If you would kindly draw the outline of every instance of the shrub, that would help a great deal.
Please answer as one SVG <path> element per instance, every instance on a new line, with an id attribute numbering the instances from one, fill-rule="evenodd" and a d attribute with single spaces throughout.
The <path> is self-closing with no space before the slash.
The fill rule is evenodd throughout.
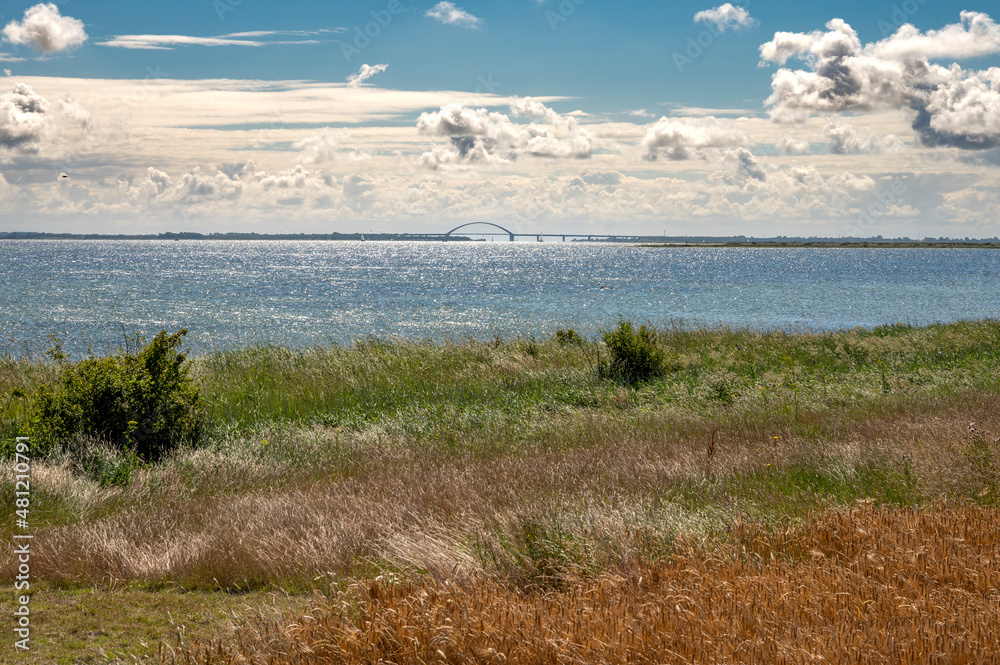
<path id="1" fill-rule="evenodd" d="M 961 452 L 968 466 L 968 471 L 962 475 L 966 481 L 974 484 L 973 489 L 978 491 L 981 487 L 988 488 L 993 484 L 994 488 L 1000 481 L 1000 439 L 991 437 L 989 432 L 981 428 L 975 421 L 968 425 L 967 434 L 963 441 Z"/>
<path id="2" fill-rule="evenodd" d="M 42 386 L 32 396 L 28 432 L 36 449 L 44 453 L 56 445 L 64 445 L 81 436 L 103 441 L 120 451 L 133 453 L 145 461 L 155 461 L 182 441 L 196 442 L 203 432 L 204 406 L 198 388 L 191 379 L 185 354 L 177 351 L 187 330 L 170 335 L 162 330 L 148 345 L 142 337 L 126 338 L 126 348 L 111 356 L 100 358 L 91 356 L 75 363 L 68 362 L 57 346 L 50 355 L 62 364 L 54 386 Z"/>
<path id="3" fill-rule="evenodd" d="M 64 445 L 62 453 L 74 471 L 80 475 L 89 478 L 101 486 L 127 486 L 134 471 L 141 468 L 143 464 L 136 453 L 130 450 L 122 450 L 103 441 L 79 436 Z"/>
<path id="4" fill-rule="evenodd" d="M 565 346 L 573 345 L 578 346 L 584 344 L 584 339 L 573 329 L 571 328 L 567 330 L 557 329 L 555 332 L 556 339 L 560 345 Z"/>
<path id="5" fill-rule="evenodd" d="M 665 353 L 657 346 L 654 331 L 642 324 L 636 332 L 631 321 L 620 320 L 617 329 L 603 334 L 603 339 L 610 353 L 609 361 L 601 366 L 601 371 L 605 376 L 629 385 L 649 380 L 663 374 L 665 370 Z"/>

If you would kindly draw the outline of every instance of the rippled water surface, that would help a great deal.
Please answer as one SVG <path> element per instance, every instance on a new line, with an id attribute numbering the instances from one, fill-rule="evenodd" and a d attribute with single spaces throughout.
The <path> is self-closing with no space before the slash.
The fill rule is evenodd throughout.
<path id="1" fill-rule="evenodd" d="M 72 352 L 107 350 L 121 341 L 121 328 L 151 334 L 161 329 L 189 328 L 188 345 L 196 351 L 273 343 L 297 347 L 330 342 L 346 343 L 369 336 L 448 340 L 551 334 L 558 327 L 572 327 L 589 336 L 613 325 L 619 316 L 645 322 L 681 321 L 693 325 L 791 329 L 833 329 L 898 322 L 919 323 L 1000 316 L 1000 252 L 982 249 L 847 249 L 653 248 L 575 243 L 440 243 L 249 241 L 0 241 L 1 346 L 8 352 L 44 346 L 50 333 L 62 337 Z"/>

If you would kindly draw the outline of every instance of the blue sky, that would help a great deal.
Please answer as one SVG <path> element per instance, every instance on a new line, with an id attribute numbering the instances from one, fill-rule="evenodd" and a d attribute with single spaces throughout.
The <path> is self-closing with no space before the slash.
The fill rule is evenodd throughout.
<path id="1" fill-rule="evenodd" d="M 756 47 L 775 31 L 809 31 L 821 28 L 831 18 L 842 17 L 856 29 L 863 43 L 883 38 L 878 21 L 892 26 L 893 3 L 858 2 L 816 3 L 767 2 L 741 3 L 759 23 L 756 28 L 718 36 L 696 61 L 679 72 L 671 54 L 686 52 L 689 40 L 708 28 L 691 20 L 694 14 L 713 5 L 709 2 L 566 2 L 526 0 L 458 3 L 484 23 L 473 30 L 444 25 L 424 15 L 434 2 L 417 3 L 400 0 L 401 11 L 354 61 L 348 64 L 339 45 L 354 40 L 353 29 L 372 21 L 371 12 L 385 12 L 388 2 L 262 2 L 258 0 L 179 0 L 167 3 L 72 1 L 57 4 L 65 13 L 84 20 L 90 41 L 67 57 L 19 63 L 16 70 L 22 75 L 125 78 L 144 78 L 146 66 L 157 65 L 173 79 L 225 78 L 304 79 L 342 83 L 363 62 L 389 62 L 393 66 L 377 81 L 380 86 L 405 90 L 476 90 L 480 77 L 500 82 L 504 93 L 522 96 L 562 95 L 576 97 L 593 112 L 615 112 L 669 103 L 698 107 L 760 108 L 768 94 L 771 70 L 757 67 Z M 259 47 L 188 47 L 165 51 L 133 51 L 94 45 L 120 34 L 173 34 L 205 37 L 259 30 L 310 31 L 322 29 L 348 31 L 302 38 L 321 43 Z M 927 1 L 906 18 L 921 30 L 938 28 L 958 20 L 958 5 Z M 31 3 L 7 2 L 0 18 L 3 24 L 20 18 Z M 960 8 L 997 14 L 997 2 L 967 2 Z"/>
<path id="2" fill-rule="evenodd" d="M 0 17 L 0 200 L 0 230 L 146 231 L 193 230 L 315 231 L 368 229 L 433 231 L 454 221 L 483 219 L 534 230 L 748 234 L 999 236 L 998 170 L 1000 147 L 1000 9 L 995 2 L 742 2 L 603 3 L 592 0 L 322 3 L 215 0 L 139 3 L 72 0 L 53 4 L 6 2 Z"/>

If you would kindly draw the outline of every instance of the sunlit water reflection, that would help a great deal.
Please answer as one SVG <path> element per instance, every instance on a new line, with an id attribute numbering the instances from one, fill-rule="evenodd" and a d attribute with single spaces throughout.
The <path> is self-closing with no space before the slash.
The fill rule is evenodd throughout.
<path id="1" fill-rule="evenodd" d="M 465 243 L 232 241 L 51 241 L 0 241 L 0 299 L 3 315 L 0 343 L 7 352 L 43 348 L 50 333 L 62 337 L 71 352 L 105 351 L 121 342 L 121 328 L 151 334 L 159 330 L 190 329 L 187 345 L 196 351 L 273 343 L 297 347 L 334 342 L 345 343 L 369 336 L 435 340 L 548 335 L 562 326 L 593 336 L 622 317 L 642 322 L 800 330 L 835 329 L 897 322 L 918 323 L 999 316 L 1000 310 L 1000 252 L 980 249 L 855 249 L 653 248 L 575 243 Z"/>

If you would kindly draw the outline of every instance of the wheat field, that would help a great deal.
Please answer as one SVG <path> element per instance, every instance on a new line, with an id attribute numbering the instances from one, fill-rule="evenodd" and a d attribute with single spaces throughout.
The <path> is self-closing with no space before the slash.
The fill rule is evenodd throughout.
<path id="1" fill-rule="evenodd" d="M 815 516 L 799 527 L 775 530 L 747 524 L 733 526 L 727 546 L 708 550 L 692 547 L 658 564 L 573 581 L 557 591 L 524 591 L 484 578 L 455 582 L 366 580 L 328 598 L 318 598 L 313 608 L 287 625 L 265 621 L 245 627 L 237 644 L 191 645 L 162 651 L 165 663 L 270 663 L 276 665 L 342 663 L 815 663 L 1000 663 L 1000 540 L 997 529 L 998 510 L 938 504 L 925 510 L 881 508 L 867 505 Z"/>

